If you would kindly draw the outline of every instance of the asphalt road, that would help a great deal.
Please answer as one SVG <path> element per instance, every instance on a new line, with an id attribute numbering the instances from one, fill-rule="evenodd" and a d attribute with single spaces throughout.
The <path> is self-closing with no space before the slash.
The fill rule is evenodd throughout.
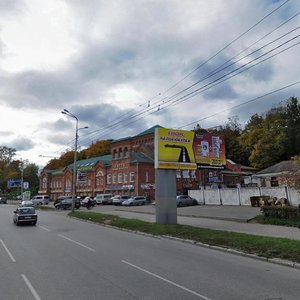
<path id="1" fill-rule="evenodd" d="M 140 235 L 69 218 L 64 211 L 56 212 L 38 211 L 39 219 L 37 226 L 15 226 L 12 222 L 13 205 L 0 205 L 0 299 L 57 299 L 213 299 L 231 300 L 240 299 L 299 299 L 300 291 L 300 270 L 221 252 L 171 240 Z"/>

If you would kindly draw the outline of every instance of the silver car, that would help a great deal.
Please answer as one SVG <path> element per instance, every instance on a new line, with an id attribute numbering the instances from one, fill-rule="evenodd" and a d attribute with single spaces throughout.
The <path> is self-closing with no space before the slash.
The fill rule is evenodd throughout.
<path id="1" fill-rule="evenodd" d="M 136 197 L 132 197 L 122 202 L 122 205 L 125 206 L 141 205 L 145 205 L 146 203 L 146 198 L 143 196 L 134 196 Z"/>
<path id="2" fill-rule="evenodd" d="M 187 195 L 178 195 L 176 198 L 178 208 L 179 207 L 185 206 L 198 205 L 198 201 L 195 199 Z"/>
<path id="3" fill-rule="evenodd" d="M 117 195 L 113 197 L 112 200 L 112 204 L 117 205 L 122 205 L 122 204 L 124 201 L 129 199 L 130 197 L 131 196 L 123 195 Z"/>

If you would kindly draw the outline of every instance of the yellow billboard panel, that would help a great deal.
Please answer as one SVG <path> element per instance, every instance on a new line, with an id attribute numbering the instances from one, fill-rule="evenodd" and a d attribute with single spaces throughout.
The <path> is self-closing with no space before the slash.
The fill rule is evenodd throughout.
<path id="1" fill-rule="evenodd" d="M 194 131 L 188 131 L 172 129 L 162 128 L 157 128 L 155 134 L 155 167 L 163 169 L 197 169 L 193 148 L 194 136 Z"/>

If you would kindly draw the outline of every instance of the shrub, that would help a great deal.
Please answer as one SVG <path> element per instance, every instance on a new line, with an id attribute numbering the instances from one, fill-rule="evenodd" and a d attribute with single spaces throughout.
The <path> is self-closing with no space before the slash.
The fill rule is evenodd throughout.
<path id="1" fill-rule="evenodd" d="M 282 219 L 295 219 L 299 218 L 298 209 L 298 208 L 292 206 L 284 207 L 265 206 L 260 209 L 265 217 L 272 217 Z"/>

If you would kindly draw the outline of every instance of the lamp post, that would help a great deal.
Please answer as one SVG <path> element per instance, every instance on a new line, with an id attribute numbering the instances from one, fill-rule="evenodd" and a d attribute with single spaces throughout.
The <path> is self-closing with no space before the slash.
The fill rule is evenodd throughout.
<path id="1" fill-rule="evenodd" d="M 23 197 L 23 191 L 24 185 L 23 181 L 24 173 L 24 165 L 22 160 L 20 164 L 21 166 L 21 196 L 22 198 L 20 199 L 24 200 Z"/>
<path id="2" fill-rule="evenodd" d="M 68 111 L 69 110 L 64 109 L 62 112 L 62 114 L 64 114 L 75 119 L 76 121 L 75 136 L 74 155 L 73 171 L 73 175 L 72 194 L 72 212 L 74 212 L 75 203 L 76 191 L 76 176 L 77 170 L 76 166 L 77 162 L 77 152 L 78 134 L 78 130 L 81 129 L 86 129 L 89 127 L 78 128 L 78 119 L 75 115 Z"/>

